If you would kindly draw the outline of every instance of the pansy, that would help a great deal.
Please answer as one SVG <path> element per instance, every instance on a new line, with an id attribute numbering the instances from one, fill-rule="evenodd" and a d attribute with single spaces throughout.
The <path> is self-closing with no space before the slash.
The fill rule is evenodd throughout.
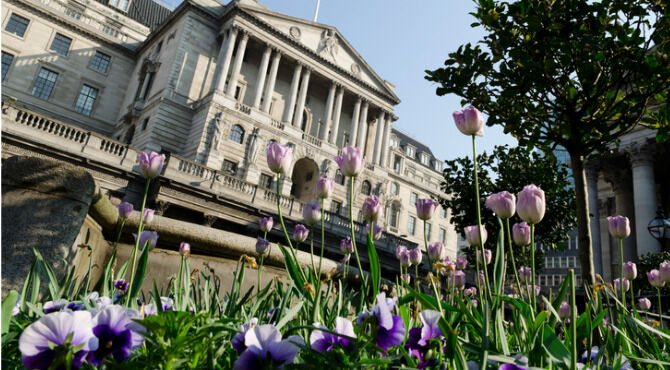
<path id="1" fill-rule="evenodd" d="M 318 352 L 329 352 L 337 347 L 346 348 L 350 347 L 351 342 L 349 338 L 345 338 L 344 336 L 353 338 L 357 338 L 354 331 L 352 322 L 343 317 L 337 317 L 335 321 L 335 327 L 333 332 L 341 335 L 338 335 L 323 331 L 318 329 L 313 331 L 310 336 L 310 344 L 311 348 Z M 319 323 L 314 323 L 315 327 L 327 330 L 327 328 Z"/>
<path id="2" fill-rule="evenodd" d="M 108 305 L 98 311 L 93 319 L 92 326 L 94 335 L 98 338 L 99 346 L 96 350 L 89 352 L 86 360 L 94 366 L 100 366 L 105 358 L 110 355 L 118 362 L 127 360 L 133 350 L 140 347 L 144 340 L 144 327 L 132 320 L 137 319 L 141 319 L 140 315 L 136 310 L 117 305 Z"/>
<path id="3" fill-rule="evenodd" d="M 231 339 L 231 344 L 234 350 L 239 354 L 240 354 L 246 350 L 246 347 L 244 339 L 246 332 L 250 329 L 254 327 L 258 324 L 258 318 L 253 318 L 247 323 L 243 324 L 238 327 L 238 333 Z"/>
<path id="4" fill-rule="evenodd" d="M 245 344 L 247 348 L 234 363 L 233 368 L 237 370 L 268 368 L 276 368 L 281 369 L 284 365 L 292 363 L 300 348 L 304 343 L 302 339 L 296 335 L 290 337 L 282 340 L 282 336 L 278 329 L 269 324 L 256 326 L 247 331 L 245 335 Z"/>
<path id="5" fill-rule="evenodd" d="M 48 301 L 44 303 L 43 310 L 46 315 L 47 314 L 58 311 L 61 311 L 68 304 L 68 300 L 64 299 L 58 299 L 54 301 Z"/>
<path id="6" fill-rule="evenodd" d="M 420 315 L 420 318 L 423 325 L 421 331 L 421 337 L 418 343 L 423 346 L 428 344 L 429 341 L 434 338 L 438 338 L 443 335 L 438 325 L 439 320 L 441 317 L 440 311 L 430 310 L 423 310 Z"/>
<path id="7" fill-rule="evenodd" d="M 386 352 L 389 347 L 394 347 L 402 343 L 405 335 L 405 324 L 401 317 L 397 315 L 392 315 L 391 311 L 398 299 L 392 298 L 386 298 L 385 293 L 380 293 L 377 297 L 377 303 L 372 310 L 372 314 L 376 316 L 378 320 L 379 326 L 377 329 L 376 345 Z"/>

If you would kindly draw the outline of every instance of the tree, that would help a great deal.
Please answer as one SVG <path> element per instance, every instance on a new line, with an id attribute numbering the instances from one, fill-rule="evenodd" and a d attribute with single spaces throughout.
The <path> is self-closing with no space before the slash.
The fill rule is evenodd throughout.
<path id="1" fill-rule="evenodd" d="M 569 172 L 564 165 L 557 162 L 555 157 L 547 156 L 527 148 L 520 147 L 496 146 L 490 156 L 485 152 L 477 156 L 480 193 L 483 198 L 491 194 L 506 190 L 516 195 L 524 186 L 533 183 L 544 190 L 547 202 L 547 212 L 545 218 L 536 226 L 536 242 L 563 249 L 564 241 L 568 239 L 568 232 L 575 227 L 574 191 L 571 185 Z M 476 223 L 476 213 L 473 188 L 472 158 L 463 157 L 447 161 L 443 171 L 444 181 L 441 185 L 442 190 L 452 197 L 440 199 L 441 206 L 452 210 L 451 222 L 455 225 L 456 231 L 462 233 L 465 227 Z M 487 248 L 494 253 L 499 227 L 496 217 L 488 209 L 482 212 L 482 223 L 488 232 Z M 517 266 L 529 266 L 529 258 L 523 253 L 521 248 L 513 247 Z M 466 253 L 470 261 L 474 263 L 474 252 L 470 247 Z M 510 221 L 510 225 L 522 221 L 515 215 Z M 541 256 L 537 256 L 536 261 L 542 261 Z M 480 201 L 484 205 L 484 198 Z"/>
<path id="2" fill-rule="evenodd" d="M 670 26 L 667 7 L 662 0 L 521 0 L 509 2 L 497 2 L 493 0 L 478 0 L 473 27 L 483 27 L 487 34 L 480 42 L 484 48 L 469 43 L 461 46 L 445 62 L 445 67 L 427 72 L 426 80 L 438 82 L 437 95 L 452 93 L 462 97 L 462 104 L 470 103 L 488 115 L 487 126 L 500 125 L 519 140 L 520 145 L 537 147 L 549 153 L 559 145 L 569 152 L 574 180 L 582 273 L 585 281 L 594 282 L 593 260 L 584 162 L 589 156 L 606 151 L 609 145 L 639 125 L 659 129 L 657 139 L 667 139 L 670 114 L 667 103 L 670 74 L 669 52 Z"/>

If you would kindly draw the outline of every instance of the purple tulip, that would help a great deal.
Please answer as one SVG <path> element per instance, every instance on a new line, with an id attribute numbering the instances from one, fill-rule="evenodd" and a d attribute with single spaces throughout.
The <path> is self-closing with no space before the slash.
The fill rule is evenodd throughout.
<path id="1" fill-rule="evenodd" d="M 636 264 L 630 261 L 627 262 L 623 264 L 623 276 L 630 281 L 633 281 L 637 276 L 637 271 Z"/>
<path id="2" fill-rule="evenodd" d="M 245 335 L 248 330 L 254 327 L 258 324 L 258 318 L 252 318 L 249 322 L 239 326 L 238 329 L 238 333 L 232 338 L 231 342 L 232 348 L 238 353 L 236 354 L 241 354 L 247 348 L 245 344 Z"/>
<path id="3" fill-rule="evenodd" d="M 641 298 L 638 300 L 638 304 L 641 310 L 646 311 L 648 311 L 651 307 L 651 302 L 649 299 L 645 298 Z"/>
<path id="4" fill-rule="evenodd" d="M 472 106 L 468 106 L 468 107 L 461 111 L 456 111 L 452 114 L 457 128 L 464 134 L 469 136 L 474 135 L 479 136 L 483 136 L 484 134 L 483 128 L 484 124 L 484 120 L 482 115 L 479 110 Z"/>
<path id="5" fill-rule="evenodd" d="M 517 211 L 518 214 L 521 219 L 531 224 L 537 224 L 543 219 L 546 208 L 546 204 L 544 191 L 535 185 L 531 184 L 524 187 L 522 191 L 518 194 Z"/>
<path id="6" fill-rule="evenodd" d="M 401 277 L 402 280 L 408 284 L 410 284 L 411 280 L 410 274 L 402 274 Z"/>
<path id="7" fill-rule="evenodd" d="M 398 260 L 400 260 L 402 255 L 407 251 L 407 247 L 405 246 L 404 246 L 401 245 L 397 246 L 395 251 L 395 255 Z"/>
<path id="8" fill-rule="evenodd" d="M 154 218 L 154 213 L 156 212 L 152 209 L 146 208 L 143 211 L 143 221 L 146 225 L 146 223 L 150 223 Z"/>
<path id="9" fill-rule="evenodd" d="M 537 296 L 539 295 L 541 291 L 541 287 L 537 285 L 535 285 L 535 290 L 534 288 L 535 296 Z M 527 291 L 522 290 L 522 293 L 525 295 L 532 292 L 533 290 L 533 289 L 532 285 L 529 285 Z"/>
<path id="10" fill-rule="evenodd" d="M 466 280 L 466 276 L 464 272 L 460 270 L 455 270 L 448 278 L 448 282 L 450 286 L 453 284 L 455 288 L 460 289 L 464 287 L 465 285 Z"/>
<path id="11" fill-rule="evenodd" d="M 310 345 L 312 349 L 318 352 L 328 352 L 338 347 L 347 349 L 351 344 L 350 339 L 340 336 L 319 330 L 313 330 L 310 336 Z M 354 331 L 353 325 L 351 321 L 341 317 L 337 317 L 335 327 L 333 332 L 345 336 L 353 338 L 357 337 Z M 326 327 L 318 323 L 314 323 L 314 326 L 320 328 L 328 330 Z"/>
<path id="12" fill-rule="evenodd" d="M 334 188 L 334 180 L 325 175 L 322 175 L 317 182 L 316 187 L 316 194 L 320 199 L 324 199 L 328 198 L 332 195 Z"/>
<path id="13" fill-rule="evenodd" d="M 304 204 L 302 215 L 303 215 L 303 219 L 308 226 L 313 226 L 321 220 L 321 209 L 320 205 L 316 202 L 311 201 Z"/>
<path id="14" fill-rule="evenodd" d="M 257 325 L 247 331 L 245 335 L 245 344 L 247 348 L 234 363 L 233 369 L 238 370 L 250 370 L 264 368 L 270 366 L 282 369 L 284 365 L 292 363 L 304 342 L 299 336 L 295 335 L 282 340 L 282 334 L 272 325 L 266 325 Z"/>
<path id="15" fill-rule="evenodd" d="M 267 218 L 263 218 L 259 219 L 259 226 L 261 230 L 262 231 L 266 233 L 271 231 L 273 227 L 273 218 L 271 217 L 265 217 Z"/>
<path id="16" fill-rule="evenodd" d="M 477 230 L 477 225 L 470 226 L 464 227 L 464 231 L 466 239 L 471 246 L 476 246 L 480 245 L 480 241 L 479 234 Z M 481 226 L 482 245 L 486 243 L 487 237 L 487 232 L 484 225 Z"/>
<path id="17" fill-rule="evenodd" d="M 309 231 L 304 225 L 300 224 L 296 224 L 294 228 L 293 235 L 293 239 L 297 242 L 299 243 L 305 241 L 309 235 Z"/>
<path id="18" fill-rule="evenodd" d="M 164 163 L 165 159 L 165 155 L 154 152 L 146 153 L 147 152 L 142 152 L 138 154 L 139 169 L 141 173 L 144 177 L 148 179 L 152 179 L 158 176 L 162 170 Z"/>
<path id="19" fill-rule="evenodd" d="M 471 299 L 470 302 L 473 307 L 476 308 L 478 307 L 478 301 L 475 299 Z"/>
<path id="20" fill-rule="evenodd" d="M 615 290 L 616 292 L 620 292 L 621 288 L 621 280 L 622 279 L 618 278 L 614 280 L 614 284 Z M 623 278 L 623 288 L 624 292 L 627 292 L 630 288 L 630 282 L 625 278 Z"/>
<path id="21" fill-rule="evenodd" d="M 286 146 L 282 145 L 275 141 L 268 145 L 267 150 L 267 158 L 268 168 L 275 173 L 281 174 L 287 171 L 291 164 L 293 159 L 293 150 L 290 146 Z"/>
<path id="22" fill-rule="evenodd" d="M 670 283 L 670 262 L 661 262 L 659 266 L 659 273 L 662 280 L 666 283 Z"/>
<path id="23" fill-rule="evenodd" d="M 455 267 L 459 270 L 464 270 L 467 268 L 468 262 L 466 258 L 457 258 L 455 265 Z"/>
<path id="24" fill-rule="evenodd" d="M 269 242 L 266 238 L 257 237 L 257 241 L 255 246 L 257 255 L 260 256 L 264 256 L 268 254 L 269 252 Z"/>
<path id="25" fill-rule="evenodd" d="M 630 223 L 627 217 L 621 216 L 611 216 L 607 218 L 608 222 L 609 233 L 614 237 L 620 239 L 626 238 L 630 235 L 631 231 L 630 227 Z"/>
<path id="26" fill-rule="evenodd" d="M 484 249 L 484 261 L 486 265 L 491 264 L 492 254 L 491 250 L 488 249 Z M 477 260 L 481 263 L 482 263 L 481 252 L 480 250 L 477 250 Z"/>
<path id="27" fill-rule="evenodd" d="M 408 251 L 410 261 L 412 265 L 416 265 L 417 266 L 421 264 L 422 258 L 422 253 L 421 251 L 418 247 Z"/>
<path id="28" fill-rule="evenodd" d="M 347 146 L 341 150 L 341 155 L 334 158 L 335 161 L 338 165 L 340 170 L 344 176 L 354 177 L 358 175 L 363 170 L 365 163 L 365 158 L 362 153 L 361 149 L 357 147 Z"/>
<path id="29" fill-rule="evenodd" d="M 442 261 L 446 259 L 446 250 L 443 244 L 439 242 L 433 242 L 428 245 L 428 256 L 434 261 Z"/>
<path id="30" fill-rule="evenodd" d="M 560 306 L 558 312 L 558 314 L 561 319 L 565 319 L 569 317 L 571 312 L 571 308 L 568 302 L 564 301 L 563 301 Z"/>
<path id="31" fill-rule="evenodd" d="M 391 311 L 396 302 L 396 299 L 387 299 L 384 292 L 377 295 L 377 305 L 373 308 L 372 313 L 378 318 L 379 326 L 377 332 L 376 345 L 386 352 L 389 347 L 395 347 L 403 342 L 405 334 L 405 324 L 401 317 L 396 315 L 392 315 Z"/>
<path id="32" fill-rule="evenodd" d="M 134 209 L 132 204 L 128 202 L 122 202 L 116 206 L 118 210 L 119 214 L 120 219 L 127 219 L 132 213 Z"/>
<path id="33" fill-rule="evenodd" d="M 364 201 L 362 207 L 362 213 L 365 220 L 369 222 L 376 222 L 379 218 L 382 212 L 382 205 L 378 197 L 374 195 L 367 197 Z"/>
<path id="34" fill-rule="evenodd" d="M 514 214 L 516 210 L 516 197 L 512 194 L 506 191 L 503 191 L 498 193 L 493 194 L 486 198 L 485 204 L 487 208 L 491 210 L 499 217 L 503 219 L 507 219 L 511 218 Z"/>
<path id="35" fill-rule="evenodd" d="M 649 282 L 652 287 L 659 288 L 663 287 L 665 284 L 665 282 L 661 276 L 659 270 L 655 269 L 652 270 L 646 273 Z"/>
<path id="36" fill-rule="evenodd" d="M 479 272 L 479 276 L 478 276 L 480 284 L 485 284 L 485 276 L 483 270 L 480 270 Z"/>
<path id="37" fill-rule="evenodd" d="M 129 282 L 128 282 L 123 279 L 119 279 L 114 282 L 114 286 L 119 292 L 124 293 L 128 290 L 129 284 Z"/>
<path id="38" fill-rule="evenodd" d="M 400 257 L 400 261 L 402 266 L 405 267 L 410 267 L 412 264 L 409 250 L 406 250 Z"/>
<path id="39" fill-rule="evenodd" d="M 468 288 L 463 291 L 463 295 L 466 297 L 472 297 L 476 296 L 477 293 L 477 289 L 474 287 L 470 287 L 472 288 Z"/>
<path id="40" fill-rule="evenodd" d="M 185 242 L 181 242 L 180 244 L 179 251 L 180 255 L 183 256 L 188 257 L 190 254 L 190 244 Z"/>
<path id="41" fill-rule="evenodd" d="M 417 217 L 422 220 L 430 220 L 438 207 L 439 203 L 432 199 L 418 199 L 415 204 L 416 207 Z"/>
<path id="42" fill-rule="evenodd" d="M 512 233 L 514 243 L 518 246 L 526 246 L 530 244 L 530 227 L 526 222 L 524 222 L 513 224 Z"/>
<path id="43" fill-rule="evenodd" d="M 43 310 L 46 315 L 47 314 L 58 311 L 61 311 L 68 304 L 68 300 L 64 299 L 58 299 L 54 301 L 48 301 L 44 303 Z"/>
<path id="44" fill-rule="evenodd" d="M 518 272 L 520 277 L 522 281 L 529 282 L 531 281 L 532 275 L 532 269 L 529 267 L 525 267 L 523 266 L 519 268 Z"/>
<path id="45" fill-rule="evenodd" d="M 342 239 L 340 243 L 340 249 L 343 254 L 349 254 L 354 253 L 354 248 L 352 240 L 350 237 L 345 237 L 347 238 Z"/>
<path id="46" fill-rule="evenodd" d="M 150 250 L 154 249 L 157 243 L 158 237 L 158 233 L 154 231 L 151 231 L 145 230 L 140 233 L 139 244 L 138 244 L 140 248 L 144 248 L 144 247 L 148 242 Z M 137 240 L 137 234 L 133 233 L 133 237 Z"/>
<path id="47" fill-rule="evenodd" d="M 85 356 L 91 351 L 98 349 L 98 340 L 92 331 L 92 323 L 93 319 L 89 311 L 65 311 L 47 314 L 31 324 L 22 332 L 19 341 L 19 349 L 21 353 L 23 365 L 29 369 L 48 369 L 56 357 L 60 346 L 64 345 L 69 336 L 73 335 L 68 345 L 76 350 L 72 359 L 72 369 L 79 369 L 82 365 Z"/>
<path id="48" fill-rule="evenodd" d="M 98 338 L 99 344 L 98 349 L 88 353 L 87 361 L 94 366 L 101 366 L 105 357 L 111 354 L 116 362 L 121 362 L 127 360 L 133 350 L 140 347 L 144 341 L 145 328 L 139 324 L 133 321 L 133 319 L 141 319 L 139 313 L 135 310 L 118 305 L 108 305 L 103 308 L 97 313 L 93 319 L 92 326 L 94 335 Z"/>
<path id="49" fill-rule="evenodd" d="M 373 231 L 371 235 L 373 241 L 374 240 L 375 241 L 381 239 L 383 231 L 383 229 L 379 224 L 375 223 L 374 224 Z M 366 232 L 370 234 L 370 225 L 366 223 Z"/>

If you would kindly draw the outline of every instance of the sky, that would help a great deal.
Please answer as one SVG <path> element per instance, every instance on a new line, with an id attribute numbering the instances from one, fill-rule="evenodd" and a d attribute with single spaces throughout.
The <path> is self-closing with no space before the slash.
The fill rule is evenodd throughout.
<path id="1" fill-rule="evenodd" d="M 443 160 L 472 155 L 471 140 L 460 133 L 453 123 L 452 112 L 461 109 L 460 98 L 454 95 L 440 96 L 435 95 L 436 84 L 425 80 L 425 69 L 433 70 L 442 66 L 449 53 L 455 51 L 460 45 L 480 40 L 484 34 L 480 28 L 470 28 L 475 19 L 468 13 L 474 10 L 474 1 L 467 0 L 321 0 L 317 22 L 335 26 L 339 31 L 375 71 L 380 77 L 394 83 L 401 103 L 395 107 L 395 113 L 399 118 L 394 125 L 430 147 L 435 157 Z M 300 18 L 312 20 L 317 0 L 259 0 L 270 10 Z M 485 150 L 489 151 L 496 145 L 508 144 L 515 145 L 517 140 L 502 132 L 502 127 L 485 127 L 485 137 L 476 139 L 478 152 Z M 176 6 L 180 0 L 164 0 Z"/>

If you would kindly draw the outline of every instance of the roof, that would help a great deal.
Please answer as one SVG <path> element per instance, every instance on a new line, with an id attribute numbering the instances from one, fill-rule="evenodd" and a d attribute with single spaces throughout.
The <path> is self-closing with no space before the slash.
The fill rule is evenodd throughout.
<path id="1" fill-rule="evenodd" d="M 151 0 L 131 0 L 126 15 L 132 19 L 148 27 L 153 30 L 159 26 L 162 22 L 166 20 L 172 11 L 172 10 L 157 1 Z M 95 0 L 117 11 L 124 12 L 116 7 L 109 4 L 109 0 Z"/>
<path id="2" fill-rule="evenodd" d="M 428 146 L 422 143 L 408 134 L 396 128 L 392 128 L 392 134 L 396 136 L 399 141 L 399 145 L 403 150 L 406 155 L 406 148 L 408 144 L 416 148 L 413 159 L 419 163 L 423 165 L 420 160 L 420 154 L 425 153 L 429 156 L 430 160 L 430 168 L 435 170 L 435 163 L 440 161 L 436 158 L 435 158 L 432 152 Z"/>

